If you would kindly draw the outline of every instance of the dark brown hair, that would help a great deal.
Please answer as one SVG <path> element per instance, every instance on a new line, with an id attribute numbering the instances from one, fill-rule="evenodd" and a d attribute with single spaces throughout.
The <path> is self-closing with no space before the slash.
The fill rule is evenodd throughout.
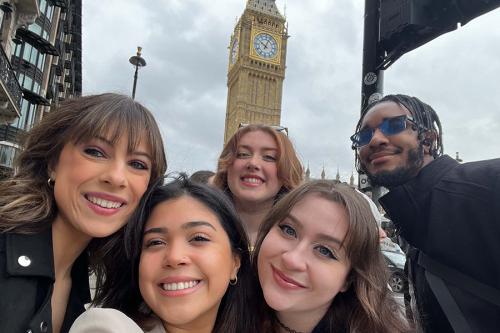
<path id="1" fill-rule="evenodd" d="M 328 332 L 410 332 L 409 328 L 400 309 L 393 299 L 387 286 L 388 275 L 385 262 L 381 253 L 378 235 L 378 227 L 366 199 L 349 186 L 325 180 L 319 180 L 306 183 L 292 191 L 279 201 L 271 210 L 261 226 L 257 239 L 252 263 L 254 270 L 258 275 L 257 259 L 264 239 L 274 225 L 286 218 L 295 205 L 309 195 L 316 195 L 320 197 L 340 204 L 345 208 L 348 216 L 349 229 L 343 242 L 346 251 L 346 255 L 351 264 L 351 271 L 348 277 L 349 289 L 336 295 L 325 315 L 318 324 Z M 274 311 L 267 306 L 260 288 L 256 296 L 260 305 L 262 321 L 262 330 L 278 331 Z M 256 278 L 254 286 L 260 284 Z"/>
<path id="2" fill-rule="evenodd" d="M 10 179 L 0 182 L 0 232 L 15 231 L 21 233 L 31 233 L 40 231 L 50 226 L 57 213 L 53 190 L 47 182 L 50 171 L 57 163 L 63 147 L 69 142 L 76 144 L 100 136 L 106 137 L 113 143 L 119 140 L 122 135 L 128 135 L 128 148 L 131 152 L 143 139 L 149 147 L 152 155 L 152 163 L 150 185 L 163 176 L 167 167 L 161 134 L 153 116 L 145 107 L 126 96 L 110 93 L 70 99 L 63 102 L 59 107 L 45 115 L 41 122 L 28 133 L 23 146 L 23 150 L 16 160 L 14 176 Z"/>
<path id="3" fill-rule="evenodd" d="M 218 187 L 230 195 L 230 190 L 228 186 L 227 175 L 227 170 L 233 163 L 236 158 L 238 147 L 241 140 L 244 135 L 250 132 L 259 131 L 266 133 L 272 136 L 278 147 L 277 165 L 278 175 L 278 179 L 284 184 L 278 193 L 284 193 L 288 192 L 301 184 L 303 180 L 303 167 L 299 159 L 291 141 L 285 134 L 269 126 L 258 124 L 252 124 L 241 128 L 231 137 L 223 149 L 218 160 L 217 172 L 214 178 L 214 184 Z"/>
<path id="4" fill-rule="evenodd" d="M 107 263 L 108 273 L 105 280 L 98 280 L 96 288 L 96 295 L 93 302 L 97 305 L 118 309 L 133 319 L 144 329 L 151 329 L 151 322 L 156 316 L 145 304 L 141 295 L 139 287 L 139 274 L 138 270 L 141 252 L 144 229 L 150 216 L 157 205 L 172 200 L 186 196 L 198 200 L 215 214 L 227 235 L 234 255 L 240 257 L 240 267 L 237 274 L 238 279 L 236 285 L 230 285 L 221 301 L 213 331 L 215 333 L 252 333 L 256 332 L 252 323 L 255 319 L 254 310 L 248 307 L 251 294 L 250 289 L 252 277 L 248 240 L 242 224 L 229 198 L 219 189 L 191 181 L 184 174 L 177 179 L 165 185 L 155 187 L 141 199 L 141 203 L 128 224 L 121 243 L 117 243 Z"/>

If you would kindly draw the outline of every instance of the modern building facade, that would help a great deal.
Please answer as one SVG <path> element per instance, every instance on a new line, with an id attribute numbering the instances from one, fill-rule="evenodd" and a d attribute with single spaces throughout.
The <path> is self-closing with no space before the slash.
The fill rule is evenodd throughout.
<path id="1" fill-rule="evenodd" d="M 10 9 L 3 12 L 3 16 L 9 18 L 2 22 L 0 29 L 2 39 L 1 43 L 7 66 L 1 66 L 1 77 L 7 76 L 17 80 L 17 92 L 16 109 L 8 113 L 4 111 L 4 116 L 0 116 L 0 176 L 12 173 L 12 164 L 15 157 L 21 149 L 21 140 L 24 134 L 48 112 L 61 101 L 67 98 L 81 95 L 82 83 L 81 16 L 82 0 L 13 0 L 3 2 L 0 7 L 5 6 Z M 16 86 L 14 81 L 11 86 Z M 30 7 L 30 11 L 25 10 Z"/>
<path id="2" fill-rule="evenodd" d="M 276 7 L 275 0 L 247 0 L 245 11 L 237 22 L 229 44 L 228 89 L 224 140 L 225 144 L 237 130 L 240 123 L 257 123 L 271 125 L 280 125 L 283 82 L 285 75 L 286 53 L 288 38 L 286 20 Z"/>

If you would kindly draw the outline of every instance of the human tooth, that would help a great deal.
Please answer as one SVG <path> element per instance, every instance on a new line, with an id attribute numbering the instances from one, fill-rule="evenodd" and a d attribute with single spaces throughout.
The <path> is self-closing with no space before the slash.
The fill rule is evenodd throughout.
<path id="1" fill-rule="evenodd" d="M 101 207 L 110 209 L 111 208 L 118 208 L 122 205 L 120 202 L 116 202 L 105 200 L 100 198 L 92 197 L 91 198 L 90 196 L 86 198 L 91 202 Z"/>
<path id="2" fill-rule="evenodd" d="M 171 291 L 183 290 L 186 289 L 191 288 L 198 284 L 198 281 L 187 281 L 185 282 L 172 283 L 164 284 L 163 283 L 162 287 L 164 290 Z"/>

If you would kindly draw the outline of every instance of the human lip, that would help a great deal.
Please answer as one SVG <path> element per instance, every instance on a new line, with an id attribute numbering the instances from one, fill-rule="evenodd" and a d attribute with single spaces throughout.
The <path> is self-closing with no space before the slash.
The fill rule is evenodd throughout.
<path id="1" fill-rule="evenodd" d="M 291 290 L 295 290 L 307 288 L 304 285 L 297 281 L 291 278 L 285 274 L 283 272 L 272 265 L 271 266 L 272 270 L 274 279 L 281 288 Z"/>
<path id="2" fill-rule="evenodd" d="M 370 163 L 375 164 L 381 163 L 385 161 L 388 158 L 393 156 L 397 154 L 397 152 L 395 151 L 380 151 L 370 155 L 369 158 Z"/>
<path id="3" fill-rule="evenodd" d="M 257 186 L 265 182 L 264 179 L 256 175 L 245 175 L 240 178 L 244 185 L 254 187 L 252 186 Z"/>
<path id="4" fill-rule="evenodd" d="M 86 200 L 89 207 L 98 214 L 103 215 L 110 215 L 115 213 L 123 206 L 127 204 L 127 201 L 119 197 L 110 194 L 97 192 L 90 192 L 83 194 Z"/>
<path id="5" fill-rule="evenodd" d="M 166 296 L 173 297 L 183 296 L 194 292 L 201 286 L 202 280 L 190 277 L 185 277 L 177 276 L 175 277 L 168 277 L 161 280 L 158 284 L 161 294 Z"/>

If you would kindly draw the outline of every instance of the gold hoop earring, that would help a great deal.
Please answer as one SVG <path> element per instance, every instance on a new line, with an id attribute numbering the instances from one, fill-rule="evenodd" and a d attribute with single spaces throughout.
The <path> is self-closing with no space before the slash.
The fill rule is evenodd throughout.
<path id="1" fill-rule="evenodd" d="M 48 186 L 51 188 L 53 188 L 55 183 L 55 179 L 54 181 L 50 176 L 47 181 Z"/>
<path id="2" fill-rule="evenodd" d="M 233 286 L 237 284 L 238 280 L 237 274 L 235 278 L 236 279 L 230 279 L 229 284 Z"/>

